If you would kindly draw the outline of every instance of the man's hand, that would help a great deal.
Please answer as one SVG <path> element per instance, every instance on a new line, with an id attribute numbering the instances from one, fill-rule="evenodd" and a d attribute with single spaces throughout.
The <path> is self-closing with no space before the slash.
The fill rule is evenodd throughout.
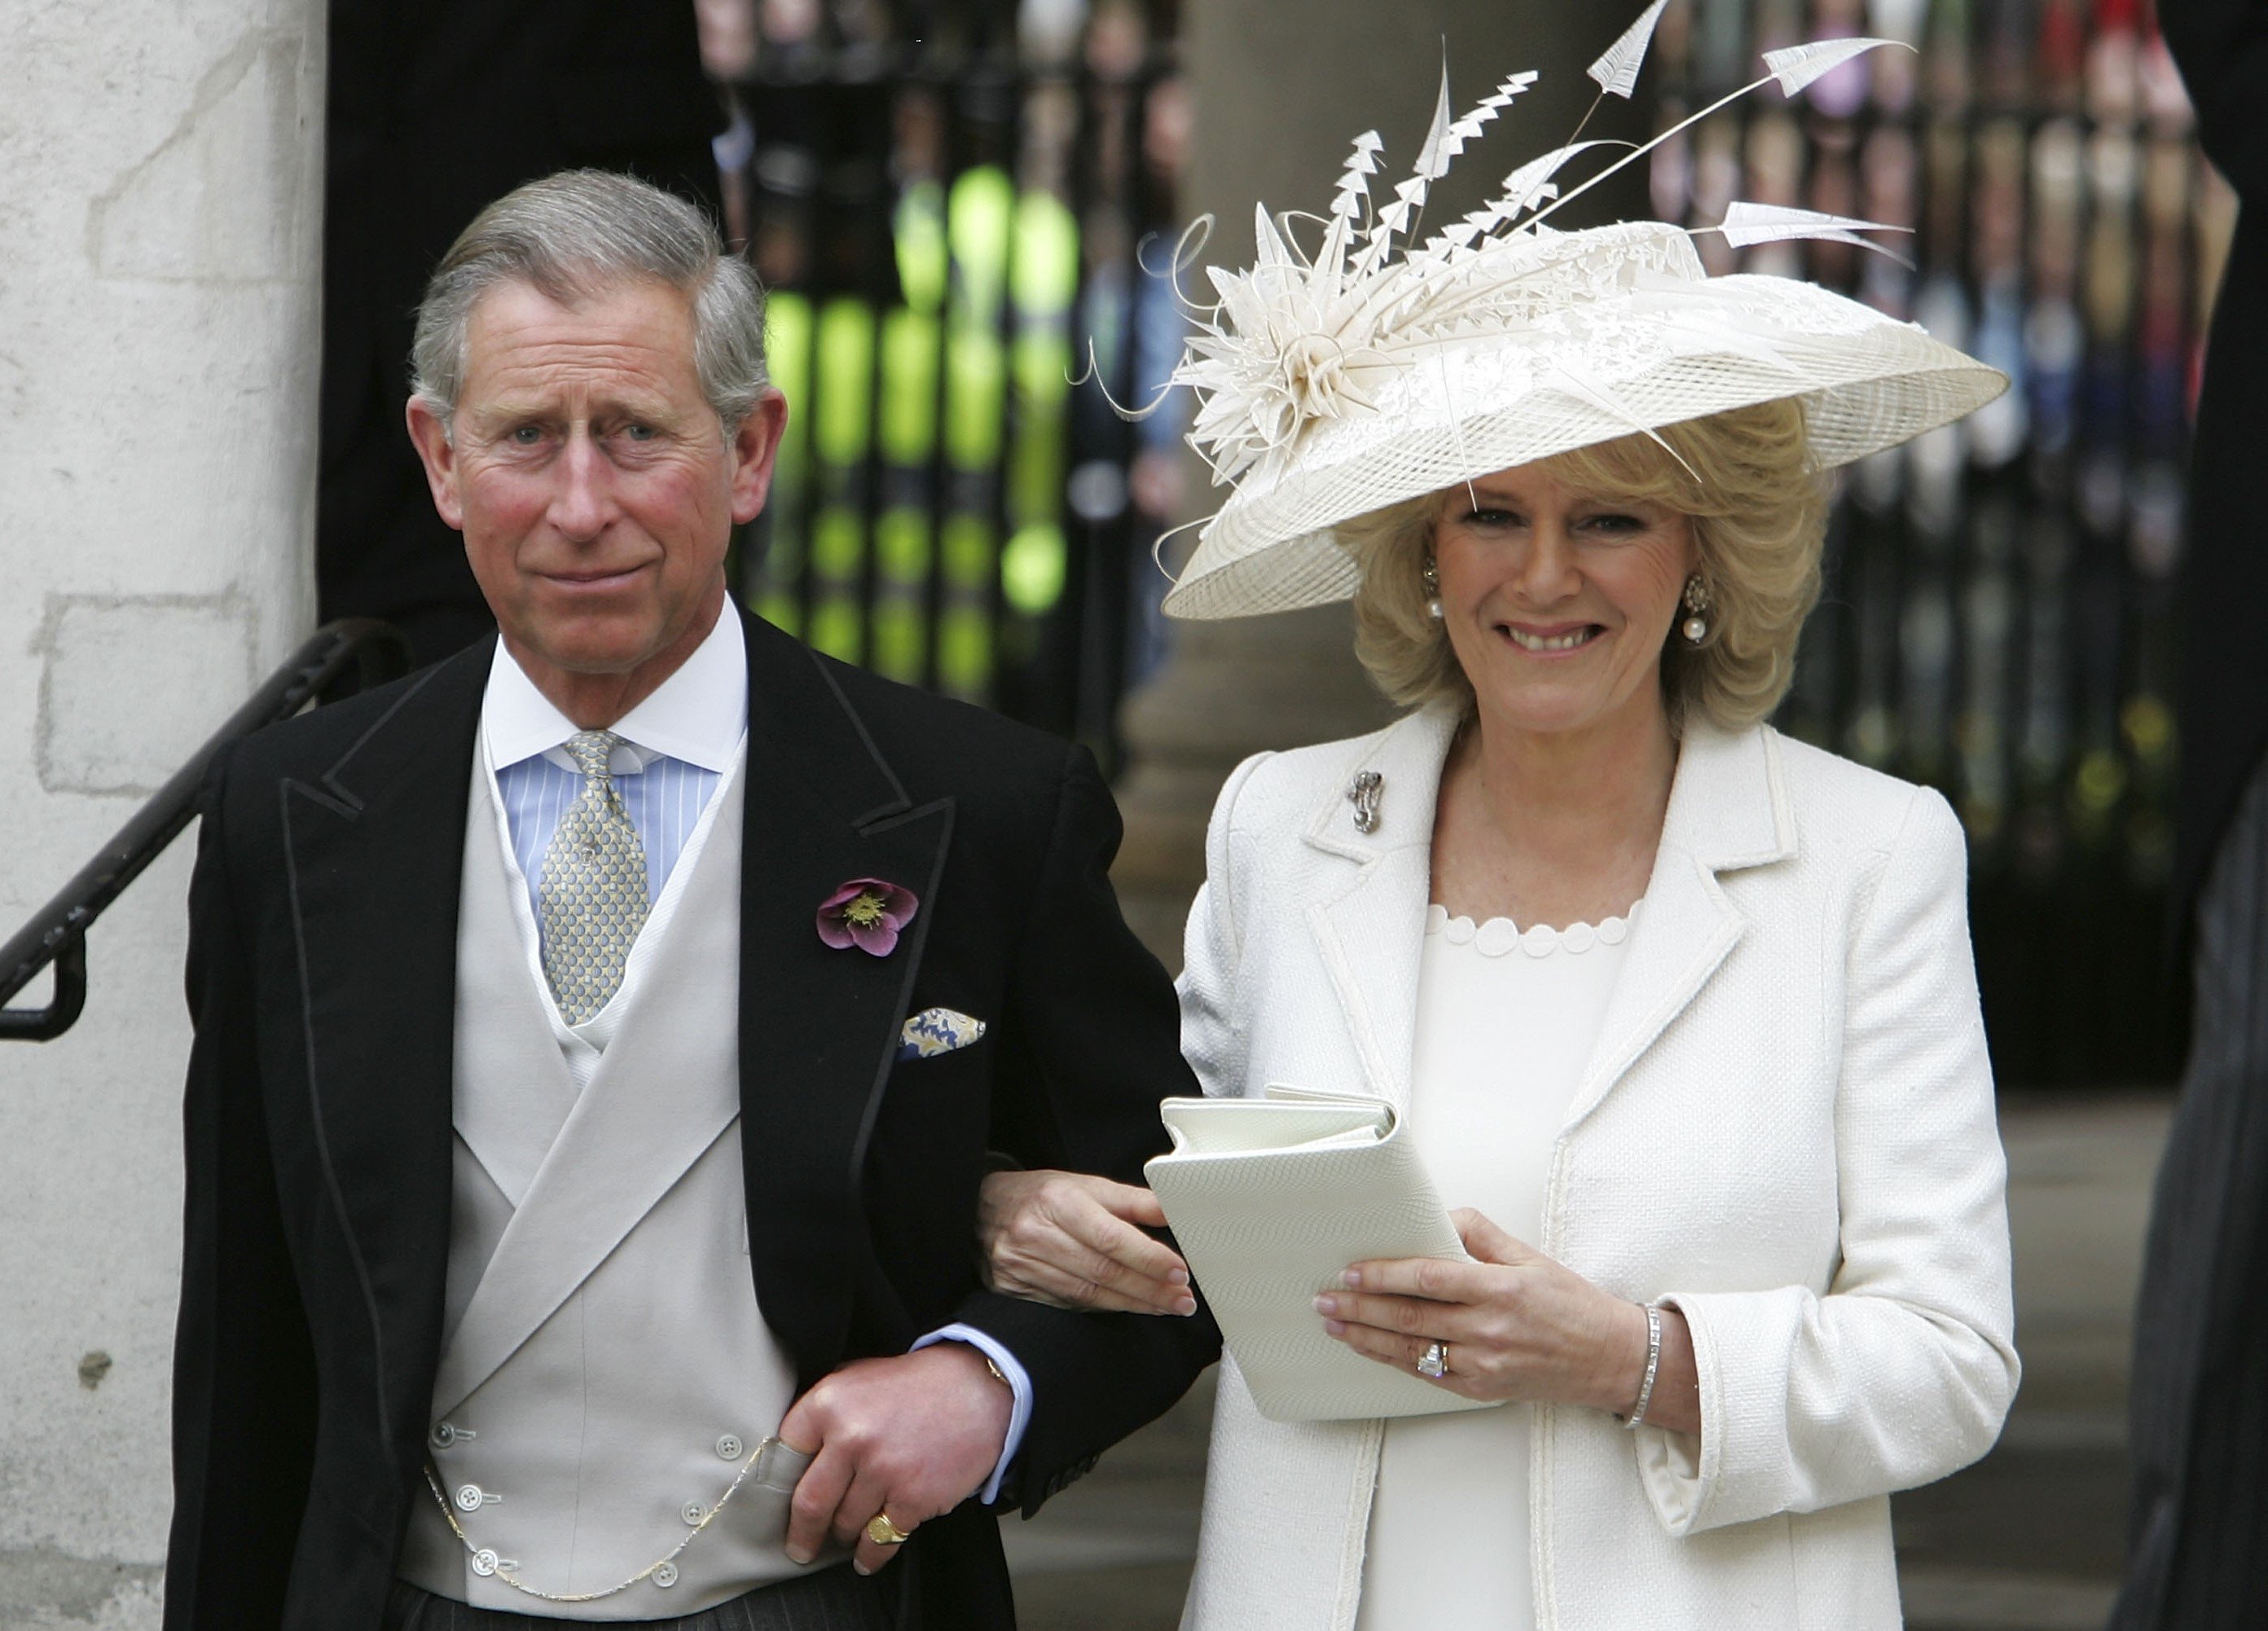
<path id="1" fill-rule="evenodd" d="M 855 1361 L 819 1381 L 796 1402 L 782 1423 L 777 1435 L 790 1449 L 814 1456 L 792 1497 L 784 1550 L 799 1564 L 810 1562 L 829 1535 L 841 1545 L 855 1545 L 854 1567 L 870 1575 L 891 1561 L 896 1547 L 876 1543 L 864 1533 L 868 1521 L 883 1512 L 903 1531 L 955 1508 L 987 1481 L 1005 1444 L 1014 1401 L 1011 1387 L 991 1373 L 981 1351 L 968 1343 L 947 1340 L 904 1356 Z"/>
<path id="2" fill-rule="evenodd" d="M 1097 1177 L 1059 1170 L 1008 1170 L 988 1175 L 979 1193 L 978 1240 L 982 1270 L 987 1288 L 1056 1307 L 1188 1316 L 1197 1310 L 1185 1263 L 1171 1249 L 1143 1232 L 1143 1227 L 1163 1227 L 1165 1214 L 1152 1192 Z"/>

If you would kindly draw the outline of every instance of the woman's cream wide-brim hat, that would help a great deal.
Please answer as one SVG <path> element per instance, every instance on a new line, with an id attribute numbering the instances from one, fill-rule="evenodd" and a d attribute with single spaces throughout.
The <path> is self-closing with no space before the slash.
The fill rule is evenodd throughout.
<path id="1" fill-rule="evenodd" d="M 1462 120 L 1450 121 L 1445 92 L 1417 173 L 1371 218 L 1364 178 L 1374 173 L 1377 137 L 1359 138 L 1316 255 L 1304 256 L 1263 209 L 1256 221 L 1259 256 L 1248 271 L 1208 270 L 1219 302 L 1198 311 L 1199 330 L 1173 379 L 1199 398 L 1190 439 L 1231 491 L 1164 601 L 1181 618 L 1219 618 L 1290 609 L 1350 596 L 1360 574 L 1332 530 L 1343 520 L 1484 474 L 1723 411 L 1792 397 L 1803 402 L 1814 461 L 1830 469 L 1889 447 L 1970 413 L 2007 389 L 2007 377 L 1907 323 L 1802 280 L 1757 275 L 1707 276 L 1687 230 L 1651 221 L 1561 233 L 1542 224 L 1558 196 L 1550 177 L 1590 143 L 1557 149 L 1513 172 L 1502 197 L 1398 255 L 1392 243 L 1449 159 L 1535 77 L 1517 75 Z M 1801 237 L 1861 243 L 1870 224 L 1789 208 L 1734 203 L 1719 230 L 1736 246 Z M 1771 74 L 1790 94 L 1881 41 L 1840 41 L 1766 55 Z M 1627 94 L 1660 7 L 1657 3 L 1592 71 L 1605 93 Z"/>

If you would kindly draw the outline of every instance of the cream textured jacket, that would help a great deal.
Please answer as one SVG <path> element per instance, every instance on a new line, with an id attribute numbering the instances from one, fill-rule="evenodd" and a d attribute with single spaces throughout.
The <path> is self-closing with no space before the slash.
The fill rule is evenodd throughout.
<path id="1" fill-rule="evenodd" d="M 1472 1537 L 1475 1546 L 1528 1543 L 1543 1631 L 1892 1627 L 1900 1623 L 1887 1494 L 1964 1466 L 1992 1444 L 2016 1388 L 2004 1171 L 1966 922 L 1963 835 L 1941 797 L 1758 729 L 1687 734 L 1641 918 L 1595 1048 L 1551 1157 L 1540 1250 L 1617 1295 L 1674 1303 L 1692 1329 L 1704 1425 L 1697 1441 L 1573 1406 L 1538 1406 L 1530 1463 L 1532 1533 Z M 1211 1095 L 1255 1094 L 1271 1082 L 1376 1095 L 1406 1107 L 1435 795 L 1454 716 L 1435 707 L 1370 736 L 1248 760 L 1223 788 L 1208 831 L 1208 881 L 1190 915 L 1182 989 L 1184 1051 Z M 1232 1360 L 1224 1363 L 1186 1631 L 1342 1631 L 1355 1620 L 1380 1423 L 1279 1424 L 1259 1417 Z M 1381 774 L 1378 825 L 1359 832 L 1348 789 L 1362 770 Z"/>

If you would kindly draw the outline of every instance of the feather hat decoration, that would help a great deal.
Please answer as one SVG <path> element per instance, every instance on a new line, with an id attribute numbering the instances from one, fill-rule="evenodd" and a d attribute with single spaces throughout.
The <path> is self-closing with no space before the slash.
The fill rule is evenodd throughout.
<path id="1" fill-rule="evenodd" d="M 1511 75 L 1461 116 L 1454 116 L 1445 67 L 1432 122 L 1410 174 L 1374 197 L 1385 150 L 1374 129 L 1354 138 L 1311 256 L 1263 205 L 1256 209 L 1256 260 L 1245 269 L 1206 269 L 1215 300 L 1191 308 L 1197 328 L 1170 380 L 1197 397 L 1189 439 L 1229 493 L 1164 603 L 1181 617 L 1225 617 L 1318 603 L 1351 594 L 1358 572 L 1330 529 L 1352 516 L 1537 458 L 1760 402 L 1798 396 L 1805 404 L 1814 458 L 1822 468 L 1857 459 L 1960 417 L 2000 394 L 2004 375 L 1869 307 L 1792 277 L 1706 275 L 1686 228 L 1646 221 L 1565 232 L 1546 224 L 1562 206 L 1730 102 L 1773 85 L 1791 98 L 1837 67 L 1892 41 L 1844 38 L 1764 53 L 1765 75 L 1640 146 L 1575 137 L 1513 168 L 1491 202 L 1416 240 L 1432 185 L 1537 81 L 1533 71 Z M 1809 237 L 1877 249 L 1881 225 L 1793 207 L 1734 203 L 1716 231 L 1735 247 Z M 1668 0 L 1654 0 L 1588 70 L 1603 97 L 1631 98 Z M 1588 166 L 1592 173 L 1569 186 L 1570 167 Z"/>

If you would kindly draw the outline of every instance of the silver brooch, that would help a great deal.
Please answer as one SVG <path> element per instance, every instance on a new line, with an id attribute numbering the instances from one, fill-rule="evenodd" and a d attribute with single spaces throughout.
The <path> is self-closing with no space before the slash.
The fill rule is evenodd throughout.
<path id="1" fill-rule="evenodd" d="M 1356 775 L 1347 794 L 1354 808 L 1353 823 L 1359 832 L 1367 835 L 1376 830 L 1379 821 L 1379 807 L 1382 788 L 1382 775 L 1376 771 L 1364 771 Z"/>

